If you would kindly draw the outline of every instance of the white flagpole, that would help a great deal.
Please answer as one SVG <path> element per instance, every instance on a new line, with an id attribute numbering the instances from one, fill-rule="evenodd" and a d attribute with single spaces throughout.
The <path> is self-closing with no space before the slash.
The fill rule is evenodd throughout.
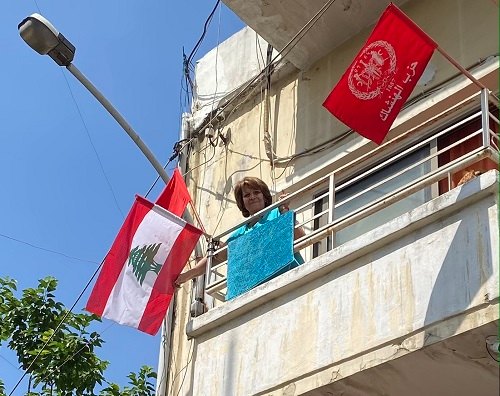
<path id="1" fill-rule="evenodd" d="M 486 90 L 497 106 L 499 105 L 499 99 L 483 84 L 478 80 L 467 70 L 462 66 L 439 46 L 438 45 L 437 50 L 440 53 L 464 75 L 480 88 Z"/>
<path id="2" fill-rule="evenodd" d="M 439 46 L 437 42 L 430 36 L 417 24 L 395 5 L 396 4 L 391 3 L 392 6 L 404 17 L 423 35 L 436 45 L 436 50 L 440 53 L 453 65 L 464 75 L 480 88 L 486 90 L 491 98 L 493 99 L 494 103 L 498 106 L 500 101 L 487 87 L 478 80 L 467 70 L 458 63 L 458 62 Z"/>

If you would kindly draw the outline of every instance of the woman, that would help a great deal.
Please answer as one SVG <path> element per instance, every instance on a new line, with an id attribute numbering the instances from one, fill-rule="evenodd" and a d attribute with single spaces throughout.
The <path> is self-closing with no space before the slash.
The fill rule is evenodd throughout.
<path id="1" fill-rule="evenodd" d="M 272 198 L 268 186 L 260 179 L 253 177 L 245 177 L 236 184 L 234 191 L 237 205 L 244 217 L 249 217 L 253 215 L 272 204 Z M 285 202 L 278 207 L 268 212 L 259 219 L 258 218 L 251 222 L 244 225 L 238 229 L 228 238 L 228 242 L 237 238 L 249 232 L 265 223 L 278 217 L 281 214 L 289 211 L 288 203 Z M 187 281 L 205 273 L 207 258 L 206 256 L 199 261 L 195 267 L 183 273 L 181 273 L 174 283 L 177 286 Z M 300 227 L 294 229 L 294 239 L 297 239 L 305 235 L 304 230 Z M 303 259 L 297 252 L 294 257 L 298 264 L 303 264 Z M 221 260 L 226 260 L 226 251 L 225 251 L 216 256 Z M 279 200 L 283 199 L 288 194 L 281 194 Z M 221 241 L 222 246 L 226 245 Z"/>

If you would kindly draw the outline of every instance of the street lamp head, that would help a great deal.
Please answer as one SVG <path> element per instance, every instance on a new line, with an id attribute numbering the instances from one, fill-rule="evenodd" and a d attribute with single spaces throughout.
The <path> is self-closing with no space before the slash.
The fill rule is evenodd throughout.
<path id="1" fill-rule="evenodd" d="M 48 54 L 59 66 L 68 66 L 73 60 L 76 49 L 49 21 L 39 14 L 35 13 L 24 19 L 18 26 L 19 33 L 25 42 L 33 49 L 37 52 L 42 55 Z"/>

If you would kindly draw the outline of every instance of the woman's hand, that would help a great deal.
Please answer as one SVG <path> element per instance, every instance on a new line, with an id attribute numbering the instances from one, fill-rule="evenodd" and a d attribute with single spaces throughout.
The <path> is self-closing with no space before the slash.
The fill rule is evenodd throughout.
<path id="1" fill-rule="evenodd" d="M 289 211 L 289 201 L 286 201 L 280 204 L 279 209 L 280 214 L 282 214 Z M 287 193 L 283 191 L 279 197 L 279 201 L 280 201 L 288 196 L 288 193 Z"/>
<path id="2" fill-rule="evenodd" d="M 301 227 L 295 227 L 294 230 L 294 240 L 302 237 L 306 235 L 304 229 Z M 289 201 L 285 201 L 279 206 L 279 209 L 280 215 L 289 211 Z M 288 196 L 288 194 L 284 190 L 279 197 L 279 201 L 280 201 Z M 295 224 L 297 224 L 297 221 L 295 221 Z"/>
<path id="3" fill-rule="evenodd" d="M 176 278 L 173 283 L 175 288 L 180 288 L 184 282 L 185 283 L 188 280 L 186 274 L 187 273 L 182 273 Z"/>
<path id="4" fill-rule="evenodd" d="M 206 268 L 207 256 L 201 258 L 194 267 L 180 274 L 173 282 L 174 287 L 180 288 L 182 284 L 196 277 L 204 274 Z"/>

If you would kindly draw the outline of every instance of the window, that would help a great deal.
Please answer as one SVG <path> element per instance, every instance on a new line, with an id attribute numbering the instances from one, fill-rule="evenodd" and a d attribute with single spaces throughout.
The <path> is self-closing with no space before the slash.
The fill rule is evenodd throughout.
<path id="1" fill-rule="evenodd" d="M 428 161 L 419 164 L 395 176 L 399 172 L 423 159 L 429 155 L 430 147 L 424 146 L 401 159 L 361 179 L 357 182 L 349 185 L 345 183 L 337 186 L 335 193 L 334 219 L 341 218 L 387 194 L 424 175 L 430 167 Z M 313 257 L 316 257 L 337 246 L 355 238 L 424 203 L 431 199 L 430 188 L 426 188 L 411 195 L 335 233 L 333 245 L 331 236 L 313 245 Z M 328 209 L 328 197 L 326 196 L 314 204 L 314 214 L 316 215 Z M 328 219 L 328 214 L 324 213 L 314 221 L 314 228 L 316 229 L 326 224 Z M 326 194 L 324 190 L 316 196 Z"/>
<path id="2" fill-rule="evenodd" d="M 450 175 L 450 180 L 446 178 L 439 181 L 439 193 L 440 195 L 459 185 L 463 177 L 470 172 L 476 172 L 483 173 L 489 170 L 498 168 L 497 164 L 489 158 L 485 158 L 465 168 Z M 482 135 L 478 134 L 444 152 L 438 156 L 438 166 L 440 167 L 482 146 Z M 474 133 L 482 128 L 481 119 L 478 117 L 443 136 L 437 139 L 437 145 L 439 151 L 454 143 Z M 498 124 L 494 123 L 490 125 L 492 130 L 496 132 Z"/>

